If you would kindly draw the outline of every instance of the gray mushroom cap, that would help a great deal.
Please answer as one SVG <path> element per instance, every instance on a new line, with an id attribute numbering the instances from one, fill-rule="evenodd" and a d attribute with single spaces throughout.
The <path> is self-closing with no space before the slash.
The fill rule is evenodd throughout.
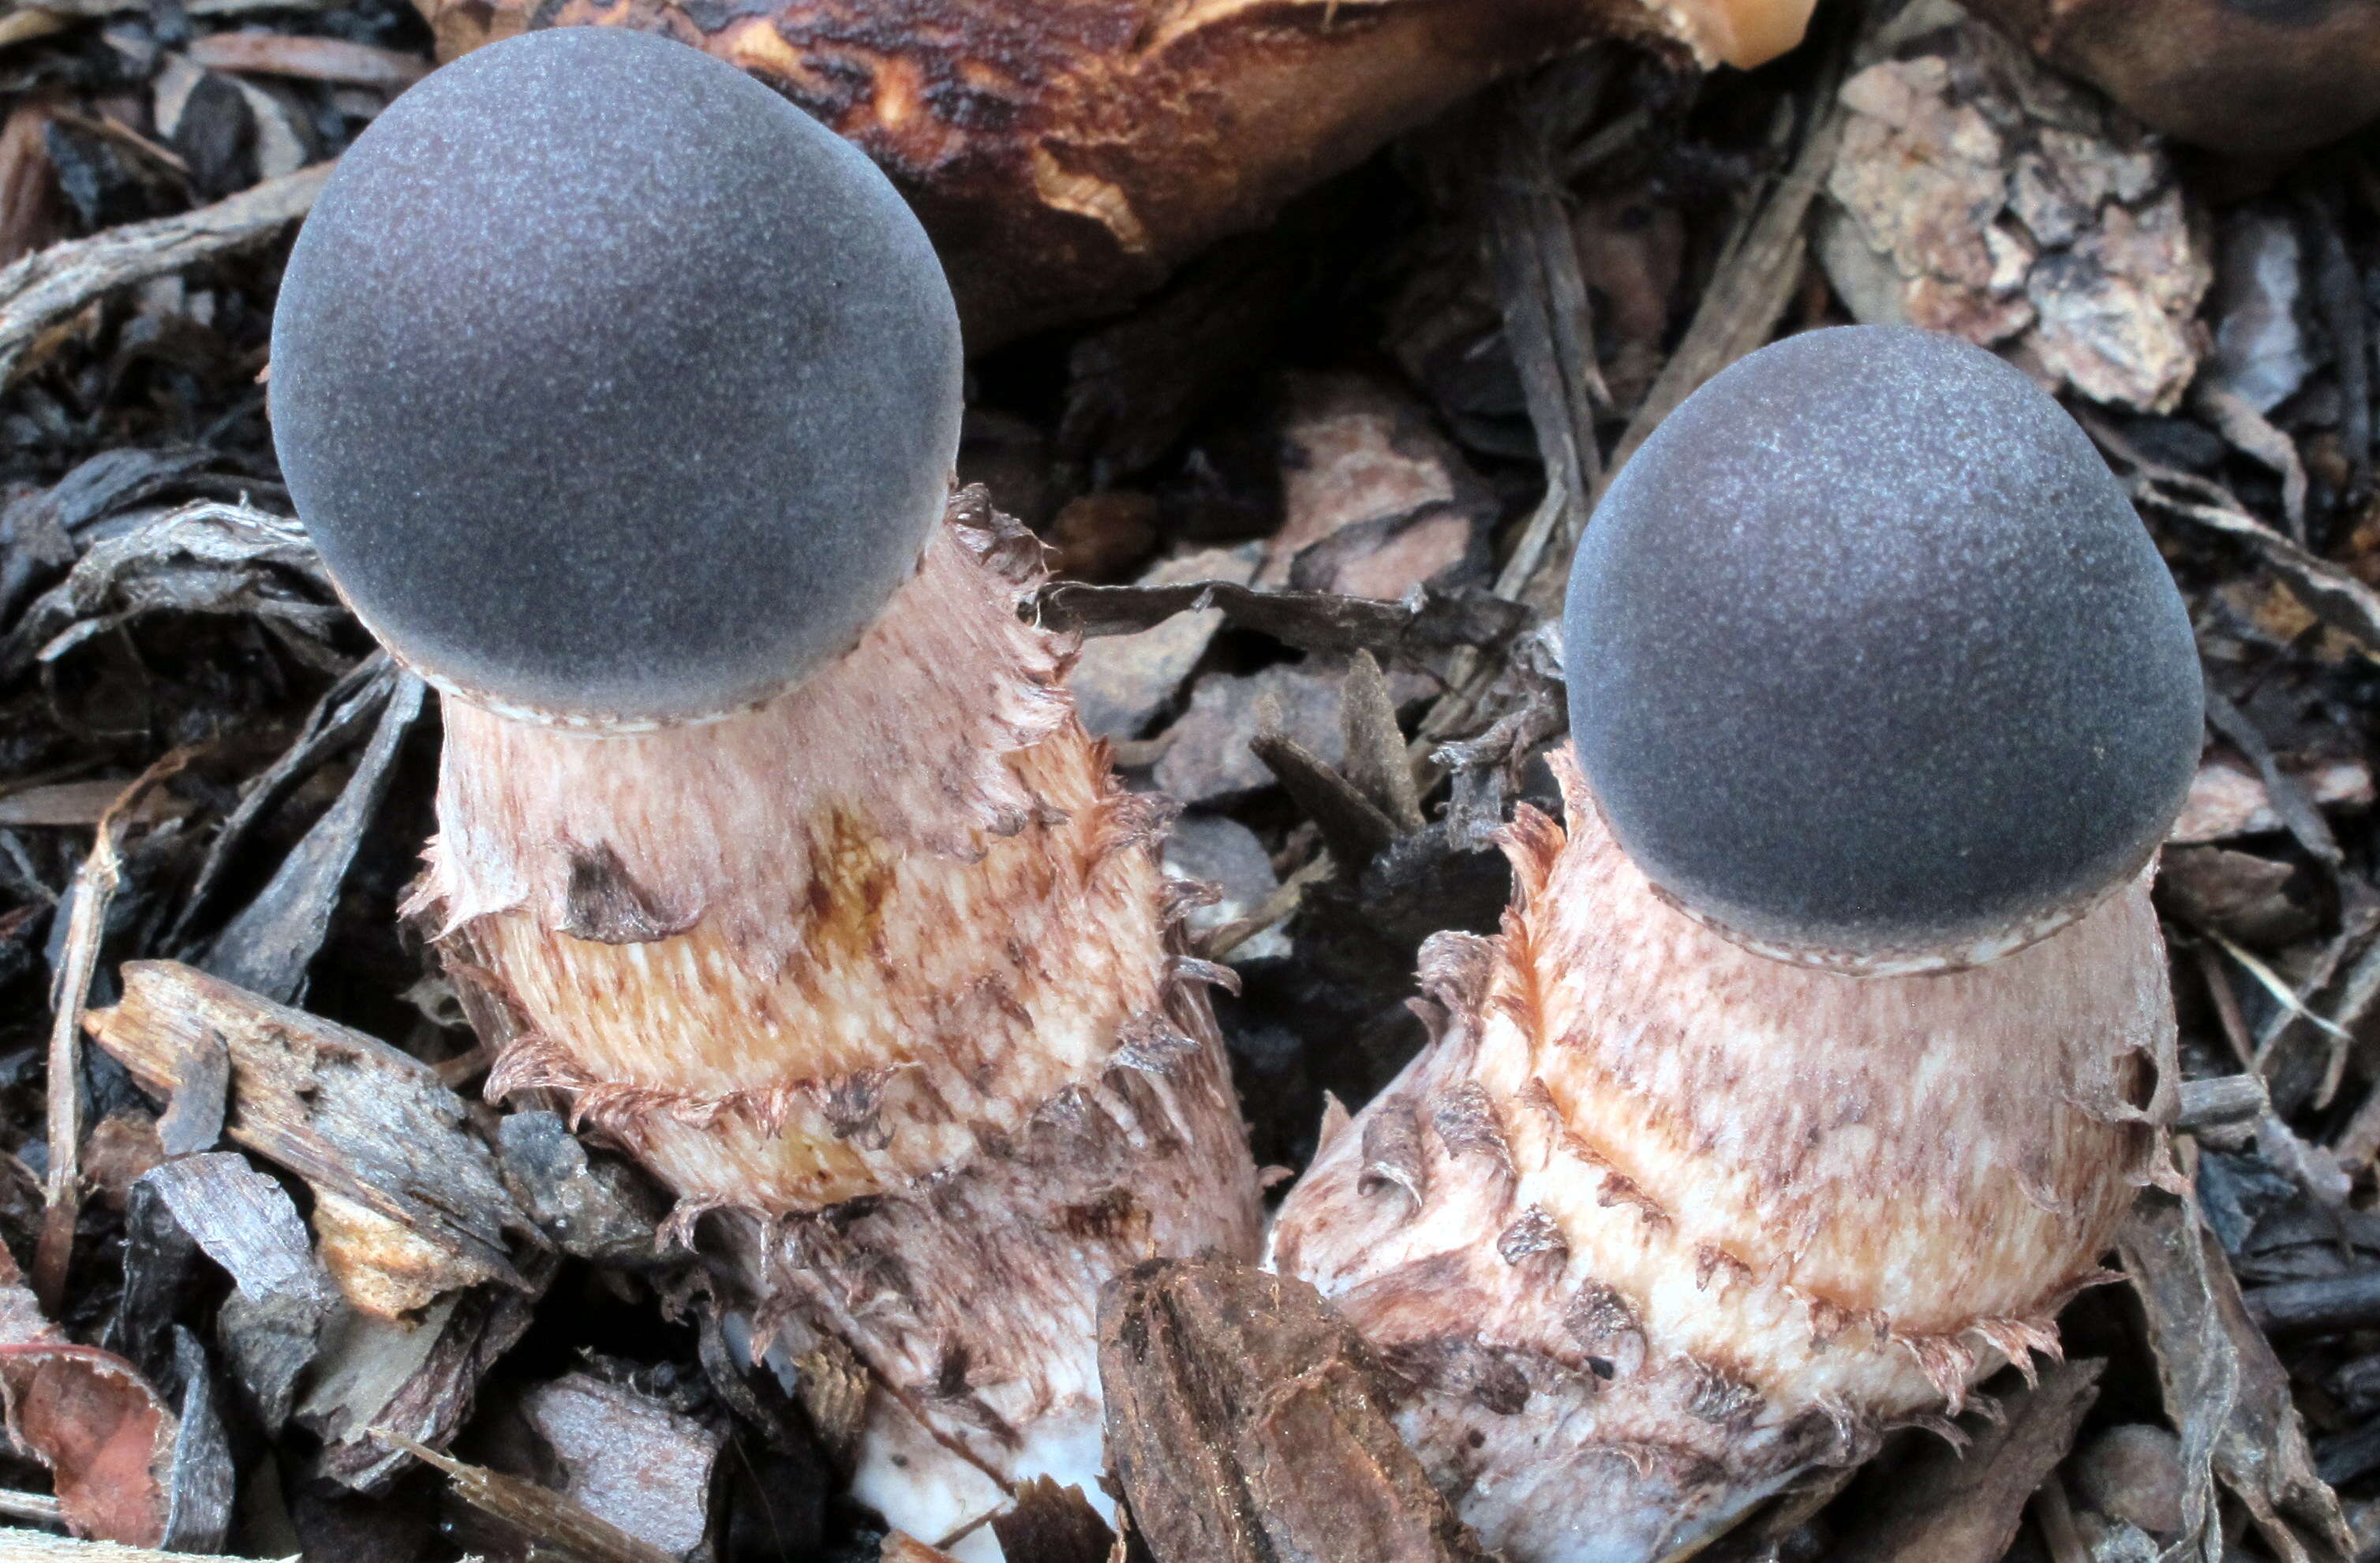
<path id="1" fill-rule="evenodd" d="M 1765 952 L 1852 970 L 1884 973 L 1973 963 L 2029 942 L 2080 915 L 2144 864 L 2180 808 L 2202 744 L 2203 688 L 2191 625 L 2170 575 L 2119 487 L 2076 424 L 2018 370 L 1960 339 L 1906 327 L 1850 327 L 1799 334 L 1742 358 L 1683 403 L 1627 465 L 1593 516 L 1573 563 L 1563 629 L 1573 742 L 1613 833 L 1648 878 L 1685 909 Z"/>
<path id="2" fill-rule="evenodd" d="M 910 572 L 941 510 L 956 451 L 963 367 L 955 307 L 929 240 L 897 191 L 864 155 L 742 71 L 670 39 L 614 28 L 570 28 L 526 34 L 468 55 L 402 95 L 347 151 L 295 243 L 273 328 L 270 400 L 276 445 L 297 507 L 350 604 L 395 654 L 444 687 L 506 713 L 630 726 L 710 715 L 767 697 L 844 652 Z"/>

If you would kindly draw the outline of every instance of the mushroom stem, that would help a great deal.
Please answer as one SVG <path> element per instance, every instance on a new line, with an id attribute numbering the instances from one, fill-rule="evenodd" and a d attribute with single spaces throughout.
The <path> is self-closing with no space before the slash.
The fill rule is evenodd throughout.
<path id="1" fill-rule="evenodd" d="M 1567 803 L 1567 830 L 1525 806 L 1502 838 L 1517 884 L 1499 938 L 1438 935 L 1421 956 L 1438 1035 L 1402 1077 L 1326 1145 L 1282 1209 L 1270 1243 L 1273 1266 L 1316 1284 L 1415 1387 L 1401 1426 L 1482 1541 L 1519 1563 L 1646 1563 L 1698 1544 L 1807 1465 L 1864 1460 L 1883 1430 L 1955 1413 L 1982 1375 L 2058 1348 L 2054 1316 L 2074 1291 L 2105 1278 L 2098 1266 L 2136 1187 L 2154 1176 L 2174 1079 L 2174 1020 L 2145 870 L 2062 931 L 1990 964 L 1942 975 L 1864 977 L 1765 960 L 1711 931 L 1662 899 L 1612 840 L 1565 746 L 1553 757 Z"/>
<path id="2" fill-rule="evenodd" d="M 1162 812 L 1119 787 L 1060 688 L 1065 644 L 1017 619 L 1019 596 L 1038 581 L 1038 545 L 968 490 L 929 540 L 917 572 L 848 653 L 773 702 L 718 720 L 606 736 L 510 719 L 449 701 L 438 837 L 418 903 L 482 1034 L 501 1049 L 490 1094 L 543 1088 L 637 1157 L 678 1194 L 677 1236 L 714 1211 L 702 1242 L 734 1302 L 797 1353 L 823 1334 L 847 1343 L 874 1380 L 857 1491 L 911 1533 L 941 1538 L 983 1517 L 1016 1480 L 1046 1473 L 1095 1493 L 1099 1453 L 1095 1315 L 1099 1283 L 1150 1254 L 1255 1252 L 1258 1217 L 1254 1173 L 1218 1036 L 1198 984 L 1216 974 L 1183 953 L 1155 850 Z"/>

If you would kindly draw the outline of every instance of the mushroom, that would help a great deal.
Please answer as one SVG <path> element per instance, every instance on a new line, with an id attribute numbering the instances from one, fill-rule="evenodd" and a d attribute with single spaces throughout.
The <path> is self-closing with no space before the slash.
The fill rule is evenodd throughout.
<path id="1" fill-rule="evenodd" d="M 1391 1086 L 1327 1143 L 1279 1216 L 1269 1260 L 1329 1295 L 1411 1384 L 1400 1424 L 1484 1542 L 1518 1563 L 1645 1563 L 1696 1545 L 1806 1466 L 1864 1460 L 1885 1429 L 1954 1415 L 1983 1375 L 2056 1348 L 2055 1315 L 2097 1268 L 2136 1186 L 2162 1175 L 2175 1026 L 2149 882 L 2156 845 L 2185 795 L 2200 745 L 2202 688 L 2189 618 L 2156 551 L 2080 430 L 2017 370 L 1962 341 L 1906 327 L 1851 327 L 1794 336 L 1738 362 L 1678 408 L 1619 475 L 1576 555 L 1564 624 L 1573 745 L 1556 750 L 1567 825 L 1524 807 L 1502 839 L 1517 884 L 1499 938 L 1439 934 L 1421 955 L 1435 1039 Z"/>
<path id="2" fill-rule="evenodd" d="M 962 395 L 959 324 L 932 248 L 899 197 L 863 155 L 748 77 L 685 45 L 625 30 L 565 30 L 507 41 L 435 73 L 388 108 L 345 157 L 293 248 L 273 326 L 271 414 L 290 492 L 343 593 L 375 636 L 446 696 L 437 837 L 415 903 L 497 1058 L 488 1092 L 549 1091 L 675 1191 L 674 1235 L 698 1235 L 722 1300 L 783 1358 L 849 1351 L 869 1387 L 854 1489 L 905 1531 L 940 1540 L 965 1531 L 1035 1474 L 1098 1492 L 1097 1288 L 1147 1254 L 1256 1250 L 1257 1185 L 1223 1057 L 1154 854 L 1162 816 L 1119 787 L 1062 694 L 1065 645 L 1018 619 L 1038 548 L 973 491 L 949 495 Z M 985 1529 L 960 1554 L 998 1556 Z"/>
<path id="3" fill-rule="evenodd" d="M 690 41 L 759 76 L 868 151 L 911 190 L 950 267 L 973 349 L 1120 309 L 1220 237 L 1264 227 L 1289 200 L 1497 79 L 1613 38 L 1659 49 L 1683 65 L 1751 67 L 1788 51 L 1801 39 L 1815 0 L 1412 0 L 1350 7 L 1336 0 L 1152 6 L 1148 0 L 929 0 L 894 8 L 819 0 L 415 0 L 435 28 L 441 59 L 528 29 L 594 23 L 647 29 Z"/>

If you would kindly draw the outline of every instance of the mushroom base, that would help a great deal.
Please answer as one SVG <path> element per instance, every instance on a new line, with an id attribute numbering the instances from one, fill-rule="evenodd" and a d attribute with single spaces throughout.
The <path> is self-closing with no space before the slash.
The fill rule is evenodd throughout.
<path id="1" fill-rule="evenodd" d="M 1806 1466 L 1861 1460 L 1890 1426 L 1940 1424 L 1988 1372 L 2057 1349 L 2055 1314 L 2098 1269 L 2134 1191 L 2164 1167 L 2175 1035 L 2160 937 L 2143 874 L 2060 934 L 1988 965 L 1948 975 L 1865 978 L 1765 961 L 1705 928 L 1663 902 L 1609 839 L 1565 749 L 1555 757 L 1569 805 L 1567 832 L 1527 807 L 1503 836 L 1517 888 L 1498 939 L 1440 934 L 1422 952 L 1435 1039 L 1383 1095 L 1328 1139 L 1274 1225 L 1269 1263 L 1329 1295 L 1410 1387 L 1399 1424 L 1482 1541 L 1518 1563 L 1649 1563 L 1699 1545 Z"/>
<path id="2" fill-rule="evenodd" d="M 1156 849 L 1162 812 L 1120 789 L 1062 696 L 1066 647 L 1015 616 L 1038 573 L 1038 547 L 973 492 L 960 496 L 910 581 L 842 660 L 767 707 L 714 722 L 613 737 L 529 726 L 450 701 L 437 841 L 416 911 L 431 926 L 475 1024 L 498 1055 L 488 1094 L 540 1092 L 650 1169 L 680 1198 L 666 1234 L 699 1242 L 726 1303 L 795 1356 L 839 1339 L 869 1380 L 857 1457 L 863 1496 L 910 1533 L 936 1540 L 981 1521 L 1017 1481 L 1043 1473 L 1090 1485 L 1099 1467 L 1096 1294 L 1107 1277 L 1153 1254 L 1256 1252 L 1259 1210 L 1253 1166 L 1202 983 L 1220 974 L 1184 954 Z"/>
<path id="3" fill-rule="evenodd" d="M 1099 1080 L 1049 1101 L 1016 1143 L 929 1185 L 861 1204 L 762 1222 L 723 1216 L 720 1248 L 747 1266 L 741 1290 L 765 1300 L 760 1317 L 796 1359 L 831 1335 L 854 1349 L 875 1380 L 852 1491 L 905 1531 L 946 1544 L 960 1558 L 996 1557 L 984 1533 L 969 1544 L 948 1540 L 1002 1506 L 1007 1488 L 1034 1474 L 1077 1485 L 1102 1513 L 1112 1508 L 1098 1483 L 1104 1462 L 1096 1344 L 1098 1295 L 1106 1281 L 1148 1256 L 1194 1254 L 1211 1247 L 1244 1257 L 1256 1252 L 1260 1224 L 1240 1117 L 1201 994 L 1184 988 L 1179 1013 L 1197 1044 L 1118 1058 Z"/>

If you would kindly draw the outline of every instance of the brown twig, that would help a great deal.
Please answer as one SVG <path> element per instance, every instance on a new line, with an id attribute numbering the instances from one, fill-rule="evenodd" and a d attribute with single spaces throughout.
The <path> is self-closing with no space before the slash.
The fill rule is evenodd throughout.
<path id="1" fill-rule="evenodd" d="M 2252 1074 L 2258 1070 L 2255 1044 L 2218 951 L 2212 943 L 2197 942 L 2192 950 L 2220 1022 L 2220 1028 L 2241 1069 Z"/>
<path id="2" fill-rule="evenodd" d="M 671 1554 L 593 1513 L 565 1496 L 515 1477 L 457 1460 L 387 1427 L 372 1429 L 373 1438 L 402 1449 L 447 1476 L 456 1495 L 476 1508 L 519 1532 L 529 1540 L 589 1563 L 674 1563 Z"/>
<path id="3" fill-rule="evenodd" d="M 2185 1133 L 2256 1121 L 2271 1110 L 2269 1096 L 2261 1078 L 2253 1073 L 2236 1073 L 2182 1082 L 2179 1088 L 2174 1130 Z M 2220 970 L 2209 972 L 2210 983 L 2218 979 Z M 2228 982 L 2217 992 L 2228 994 Z"/>
<path id="4" fill-rule="evenodd" d="M 2034 1496 L 2031 1506 L 2035 1521 L 2053 1563 L 2092 1563 L 2092 1554 L 2082 1539 L 2060 1475 L 2053 1470 Z"/>

